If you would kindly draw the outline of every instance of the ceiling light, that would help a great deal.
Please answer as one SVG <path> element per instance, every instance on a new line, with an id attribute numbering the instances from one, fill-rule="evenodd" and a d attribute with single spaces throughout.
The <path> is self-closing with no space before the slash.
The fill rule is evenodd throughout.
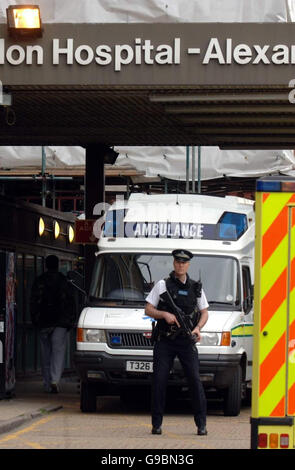
<path id="1" fill-rule="evenodd" d="M 26 36 L 27 37 L 42 37 L 42 32 L 40 10 L 38 5 L 14 5 L 8 7 L 6 11 L 7 13 L 7 24 L 9 33 L 11 36 L 18 37 Z"/>
<path id="2" fill-rule="evenodd" d="M 72 226 L 70 224 L 68 227 L 68 237 L 69 243 L 72 243 L 74 239 L 74 230 Z"/>
<path id="3" fill-rule="evenodd" d="M 60 233 L 60 227 L 58 222 L 56 221 L 54 221 L 54 238 L 57 239 L 59 237 Z"/>
<path id="4" fill-rule="evenodd" d="M 39 224 L 38 231 L 39 229 L 39 234 L 41 237 L 44 233 L 45 229 L 45 225 L 44 221 L 42 217 L 40 217 L 39 220 Z"/>

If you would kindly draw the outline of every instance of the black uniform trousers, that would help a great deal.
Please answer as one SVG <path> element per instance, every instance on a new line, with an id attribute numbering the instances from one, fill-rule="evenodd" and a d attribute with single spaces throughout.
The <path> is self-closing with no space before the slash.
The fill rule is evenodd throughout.
<path id="1" fill-rule="evenodd" d="M 152 425 L 155 427 L 161 427 L 165 407 L 166 397 L 166 391 L 168 382 L 169 374 L 176 356 L 178 357 L 184 370 L 188 383 L 191 394 L 194 418 L 197 427 L 206 426 L 206 415 L 207 407 L 204 389 L 199 376 L 199 365 L 198 352 L 196 347 L 192 345 L 188 339 L 182 336 L 172 340 L 164 337 L 160 338 L 154 345 L 153 362 L 152 400 Z"/>

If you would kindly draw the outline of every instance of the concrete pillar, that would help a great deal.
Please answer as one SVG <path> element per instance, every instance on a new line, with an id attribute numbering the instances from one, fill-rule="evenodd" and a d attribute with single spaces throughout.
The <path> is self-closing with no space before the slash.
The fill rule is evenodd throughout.
<path id="1" fill-rule="evenodd" d="M 105 198 L 105 186 L 104 165 L 105 157 L 108 147 L 99 144 L 95 145 L 86 146 L 85 180 L 85 219 L 93 219 L 99 217 L 93 215 L 93 211 L 94 207 L 97 203 L 104 202 Z M 84 253 L 85 257 L 85 289 L 88 294 L 90 285 L 92 272 L 95 260 L 95 253 L 97 250 L 97 245 L 85 245 L 85 249 Z"/>

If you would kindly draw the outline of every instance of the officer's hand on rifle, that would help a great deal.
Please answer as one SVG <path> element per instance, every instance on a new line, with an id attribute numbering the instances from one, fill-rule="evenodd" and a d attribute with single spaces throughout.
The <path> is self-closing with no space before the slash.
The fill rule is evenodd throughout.
<path id="1" fill-rule="evenodd" d="M 163 313 L 162 311 L 163 317 L 168 324 L 171 325 L 176 324 L 180 329 L 180 325 L 175 315 L 171 313 L 164 311 Z"/>
<path id="2" fill-rule="evenodd" d="M 201 339 L 200 329 L 197 325 L 192 331 L 192 335 L 195 335 L 196 337 L 196 342 L 199 342 Z"/>

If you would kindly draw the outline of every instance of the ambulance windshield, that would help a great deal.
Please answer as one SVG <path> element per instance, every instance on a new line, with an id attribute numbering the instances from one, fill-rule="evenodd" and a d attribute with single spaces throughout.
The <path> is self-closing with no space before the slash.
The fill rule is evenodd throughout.
<path id="1" fill-rule="evenodd" d="M 114 302 L 118 304 L 127 304 L 131 303 L 144 304 L 145 299 L 152 288 L 160 279 L 166 278 L 173 269 L 173 259 L 171 254 L 119 253 L 103 254 L 98 257 L 93 273 L 89 299 L 91 303 Z M 240 280 L 237 259 L 227 256 L 219 256 L 197 255 L 191 260 L 188 275 L 195 280 L 201 280 L 210 307 L 215 310 L 221 310 L 238 309 L 240 305 Z"/>

